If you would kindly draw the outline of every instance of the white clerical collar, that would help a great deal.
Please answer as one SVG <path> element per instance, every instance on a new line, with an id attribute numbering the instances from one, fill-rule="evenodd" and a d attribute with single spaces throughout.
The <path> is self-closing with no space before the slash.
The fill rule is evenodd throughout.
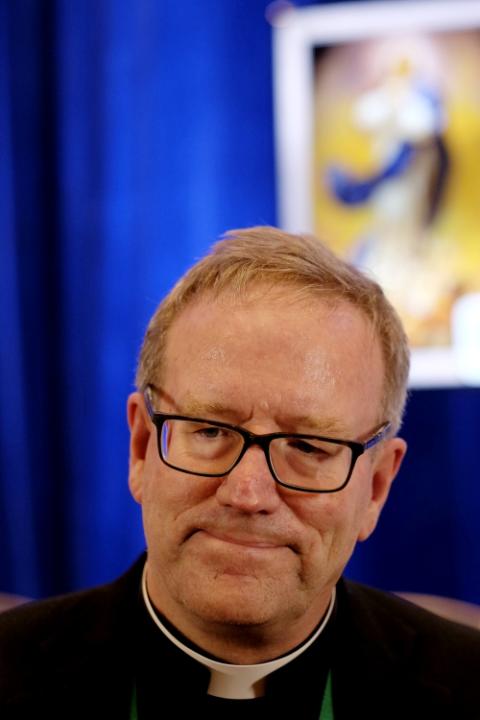
<path id="1" fill-rule="evenodd" d="M 329 621 L 335 602 L 335 588 L 333 588 L 329 606 L 325 616 L 317 629 L 305 642 L 290 653 L 279 658 L 266 662 L 248 665 L 239 665 L 221 662 L 203 655 L 183 643 L 162 624 L 149 599 L 146 582 L 146 565 L 142 577 L 142 592 L 144 601 L 150 615 L 154 622 L 168 639 L 189 656 L 210 669 L 210 681 L 207 693 L 217 697 L 231 699 L 250 699 L 264 695 L 265 678 L 273 672 L 289 663 L 303 653 L 320 635 Z"/>

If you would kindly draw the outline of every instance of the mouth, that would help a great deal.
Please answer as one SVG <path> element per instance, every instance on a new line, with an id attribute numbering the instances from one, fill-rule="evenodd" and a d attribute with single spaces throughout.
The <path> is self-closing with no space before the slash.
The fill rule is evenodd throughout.
<path id="1" fill-rule="evenodd" d="M 278 549 L 286 546 L 258 536 L 225 533 L 212 530 L 199 530 L 198 532 L 203 534 L 208 538 L 224 543 L 236 545 L 254 549 L 267 550 Z"/>
<path id="2" fill-rule="evenodd" d="M 225 531 L 212 528 L 196 528 L 189 535 L 186 541 L 192 541 L 201 543 L 204 547 L 214 551 L 218 551 L 222 552 L 230 548 L 231 551 L 248 553 L 252 557 L 265 558 L 273 553 L 287 550 L 297 554 L 295 548 L 281 539 L 260 535 L 230 530 Z"/>

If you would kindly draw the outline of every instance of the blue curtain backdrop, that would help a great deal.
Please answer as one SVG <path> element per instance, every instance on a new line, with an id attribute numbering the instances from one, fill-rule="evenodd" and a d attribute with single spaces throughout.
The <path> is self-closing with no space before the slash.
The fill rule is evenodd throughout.
<path id="1" fill-rule="evenodd" d="M 108 580 L 124 569 L 144 547 L 140 514 L 127 489 L 128 438 L 124 402 L 132 386 L 136 355 L 147 319 L 176 278 L 227 228 L 275 222 L 270 27 L 265 19 L 265 0 L 180 0 L 51 0 L 0 0 L 0 590 L 38 597 Z M 477 456 L 480 398 L 478 389 L 416 392 L 411 397 L 404 433 L 412 449 L 374 538 L 359 548 L 349 574 L 385 588 L 441 593 L 480 602 L 479 488 Z"/>

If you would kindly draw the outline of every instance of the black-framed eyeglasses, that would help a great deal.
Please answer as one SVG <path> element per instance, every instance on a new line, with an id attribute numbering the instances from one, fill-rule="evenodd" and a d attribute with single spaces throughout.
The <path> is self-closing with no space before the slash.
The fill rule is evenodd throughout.
<path id="1" fill-rule="evenodd" d="M 356 462 L 361 455 L 385 438 L 391 426 L 391 422 L 385 422 L 364 442 L 307 434 L 277 432 L 266 434 L 255 434 L 240 426 L 194 417 L 158 412 L 153 409 L 151 399 L 151 385 L 144 393 L 147 410 L 157 430 L 158 449 L 161 460 L 168 466 L 180 472 L 207 477 L 221 477 L 227 475 L 242 459 L 249 447 L 259 445 L 264 452 L 269 469 L 276 482 L 284 487 L 303 492 L 318 493 L 330 493 L 342 490 L 350 480 Z"/>

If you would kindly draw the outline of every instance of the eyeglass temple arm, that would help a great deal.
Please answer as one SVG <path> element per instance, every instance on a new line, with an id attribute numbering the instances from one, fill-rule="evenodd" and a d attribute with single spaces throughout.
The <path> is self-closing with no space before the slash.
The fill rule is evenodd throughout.
<path id="1" fill-rule="evenodd" d="M 374 446 L 382 440 L 387 434 L 391 427 L 391 422 L 386 422 L 373 436 L 373 437 L 366 441 L 364 445 L 364 450 L 368 450 L 370 448 Z"/>
<path id="2" fill-rule="evenodd" d="M 149 384 L 144 391 L 143 394 L 144 399 L 147 411 L 150 417 L 153 418 L 154 412 L 154 411 L 151 400 L 151 387 Z"/>

